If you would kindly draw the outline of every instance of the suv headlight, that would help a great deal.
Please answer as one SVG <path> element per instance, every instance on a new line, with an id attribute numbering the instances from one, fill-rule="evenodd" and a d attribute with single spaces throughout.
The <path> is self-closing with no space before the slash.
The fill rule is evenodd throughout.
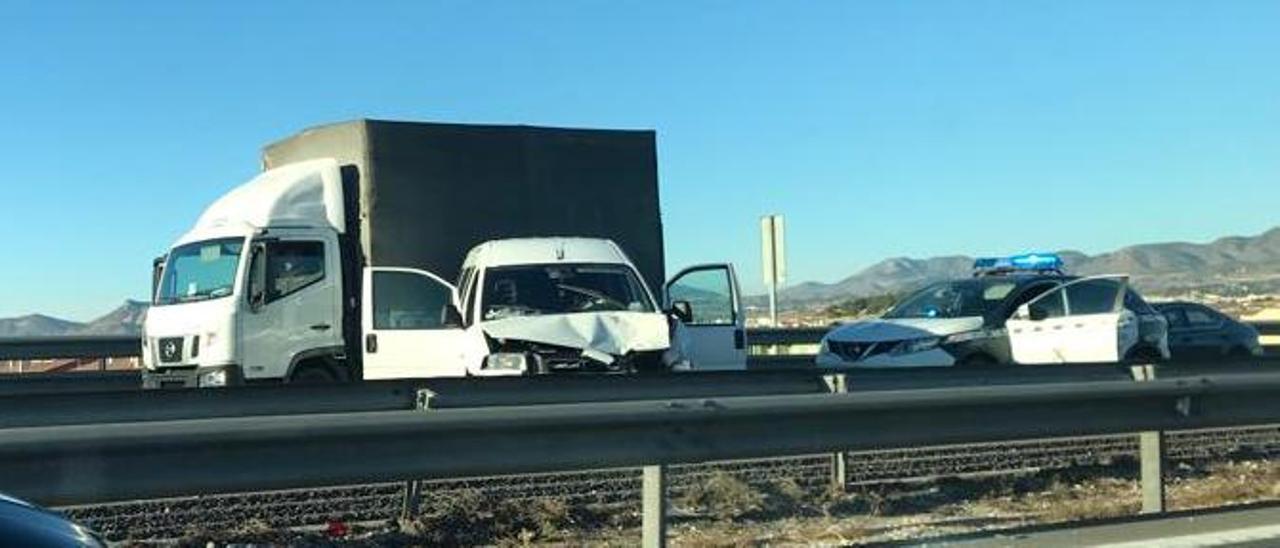
<path id="1" fill-rule="evenodd" d="M 978 330 L 968 331 L 957 333 L 944 337 L 941 341 L 942 343 L 951 344 L 965 342 L 985 338 L 991 335 L 985 330 L 980 329 Z"/>
<path id="2" fill-rule="evenodd" d="M 494 353 L 486 357 L 484 367 L 490 370 L 523 371 L 527 370 L 527 359 L 525 354 L 521 353 Z"/>
<path id="3" fill-rule="evenodd" d="M 224 368 L 217 368 L 198 373 L 196 386 L 201 387 L 225 387 L 228 383 L 228 371 Z"/>

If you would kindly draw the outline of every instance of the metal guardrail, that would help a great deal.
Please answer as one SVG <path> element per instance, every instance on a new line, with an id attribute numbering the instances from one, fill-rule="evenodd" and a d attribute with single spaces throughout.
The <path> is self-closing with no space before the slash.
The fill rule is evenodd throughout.
<path id="1" fill-rule="evenodd" d="M 0 360 L 17 359 L 94 358 L 103 357 L 134 357 L 140 354 L 140 339 L 135 336 L 70 336 L 56 337 L 0 338 Z M 767 327 L 749 328 L 747 337 L 750 344 L 763 346 L 780 345 L 817 344 L 832 326 L 820 327 L 776 328 Z M 1280 321 L 1246 322 L 1254 327 L 1264 336 L 1280 336 Z"/>
<path id="2" fill-rule="evenodd" d="M 46 337 L 0 338 L 0 360 L 30 360 L 76 358 L 135 357 L 141 354 L 141 342 L 138 336 L 52 336 Z"/>
<path id="3" fill-rule="evenodd" d="M 276 415 L 5 428 L 0 437 L 0 490 L 47 504 L 71 504 L 182 495 L 417 479 L 653 465 L 809 454 L 836 451 L 1280 423 L 1280 374 L 1250 374 L 1126 383 L 1086 382 L 848 393 L 682 399 L 477 408 Z M 217 396 L 233 398 L 230 392 L 208 391 Z"/>
<path id="4" fill-rule="evenodd" d="M 128 357 L 140 355 L 140 341 L 134 336 L 92 336 L 81 337 L 0 338 L 0 359 L 52 359 L 67 358 Z M 132 389 L 141 385 L 137 372 L 75 372 L 77 373 L 0 375 L 0 395 L 23 393 L 54 392 L 80 392 L 119 389 Z M 803 328 L 751 328 L 748 333 L 748 341 L 753 346 L 783 346 L 817 344 L 830 327 L 807 327 Z M 803 354 L 751 354 L 748 358 L 748 369 L 764 371 L 799 370 L 814 370 L 812 355 Z M 1280 322 L 1260 322 L 1251 324 L 1264 336 L 1280 335 Z M 1280 347 L 1267 347 L 1267 358 L 1280 357 Z M 37 379 L 23 377 L 42 377 Z"/>
<path id="5" fill-rule="evenodd" d="M 117 357 L 134 357 L 140 354 L 140 339 L 135 336 L 72 336 L 64 337 L 0 338 L 0 360 Z M 748 329 L 748 342 L 755 346 L 817 344 L 832 327 L 775 328 L 763 327 Z M 1264 336 L 1280 336 L 1280 321 L 1272 322 L 1248 322 Z"/>
<path id="6" fill-rule="evenodd" d="M 762 346 L 779 345 L 818 344 L 823 336 L 833 328 L 831 327 L 815 327 L 781 328 L 761 327 L 749 329 L 747 337 L 749 344 Z"/>
<path id="7" fill-rule="evenodd" d="M 73 400 L 48 393 L 0 394 L 0 428 L 107 423 L 120 423 L 258 416 L 365 412 L 403 410 L 425 407 L 447 409 L 644 400 L 671 398 L 677 399 L 825 393 L 829 390 L 822 376 L 811 372 L 765 372 L 761 373 L 711 372 L 666 376 L 588 375 L 572 377 L 449 378 L 392 380 L 327 385 L 254 385 L 221 389 L 123 390 L 77 393 Z"/>
<path id="8" fill-rule="evenodd" d="M 118 371 L 91 371 L 64 373 L 32 373 L 0 375 L 0 397 L 22 394 L 42 394 L 46 393 L 75 394 L 87 392 L 114 391 L 133 391 L 141 388 L 141 373 L 135 370 L 120 370 Z"/>

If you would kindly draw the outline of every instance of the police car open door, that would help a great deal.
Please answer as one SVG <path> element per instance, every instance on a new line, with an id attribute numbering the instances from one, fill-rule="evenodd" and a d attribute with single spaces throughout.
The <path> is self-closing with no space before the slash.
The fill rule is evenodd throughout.
<path id="1" fill-rule="evenodd" d="M 681 271 L 668 282 L 665 289 L 667 306 L 689 314 L 673 332 L 672 345 L 688 359 L 693 370 L 745 370 L 747 356 L 744 313 L 741 307 L 739 290 L 735 271 L 731 264 L 708 264 L 690 267 Z"/>
<path id="2" fill-rule="evenodd" d="M 1043 294 L 1019 308 L 1006 323 L 1013 361 L 1019 363 L 1112 363 L 1120 361 L 1138 340 L 1138 326 L 1135 315 L 1123 306 L 1127 283 L 1126 276 L 1098 276 L 1073 280 Z"/>

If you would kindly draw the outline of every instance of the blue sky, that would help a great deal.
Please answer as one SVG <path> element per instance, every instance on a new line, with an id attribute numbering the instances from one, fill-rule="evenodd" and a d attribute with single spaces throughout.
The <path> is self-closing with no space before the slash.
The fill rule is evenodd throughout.
<path id="1" fill-rule="evenodd" d="M 150 260 L 189 226 L 206 203 L 256 172 L 259 146 L 311 125 L 357 117 L 657 129 L 669 267 L 718 259 L 737 262 L 748 289 L 759 290 L 758 216 L 776 211 L 787 216 L 790 281 L 833 281 L 886 257 L 1067 248 L 1095 252 L 1135 243 L 1257 233 L 1280 223 L 1280 34 L 1279 2 L 1097 2 L 980 1 L 854 2 L 221 2 L 195 6 L 182 2 L 8 2 L 0 10 L 0 158 L 4 161 L 0 229 L 6 260 L 0 271 L 0 317 L 37 312 L 84 320 L 148 292 Z"/>

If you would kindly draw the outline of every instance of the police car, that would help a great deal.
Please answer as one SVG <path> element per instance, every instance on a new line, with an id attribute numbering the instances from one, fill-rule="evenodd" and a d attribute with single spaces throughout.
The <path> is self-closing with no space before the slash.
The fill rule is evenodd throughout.
<path id="1" fill-rule="evenodd" d="M 817 363 L 820 367 L 884 367 L 983 366 L 1006 364 L 1152 362 L 1168 359 L 1167 320 L 1129 287 L 1126 275 L 1079 277 L 1064 274 L 1062 258 L 1053 254 L 1035 253 L 1002 258 L 983 258 L 975 261 L 973 277 L 934 283 L 906 297 L 878 319 L 842 325 L 823 337 Z"/>

